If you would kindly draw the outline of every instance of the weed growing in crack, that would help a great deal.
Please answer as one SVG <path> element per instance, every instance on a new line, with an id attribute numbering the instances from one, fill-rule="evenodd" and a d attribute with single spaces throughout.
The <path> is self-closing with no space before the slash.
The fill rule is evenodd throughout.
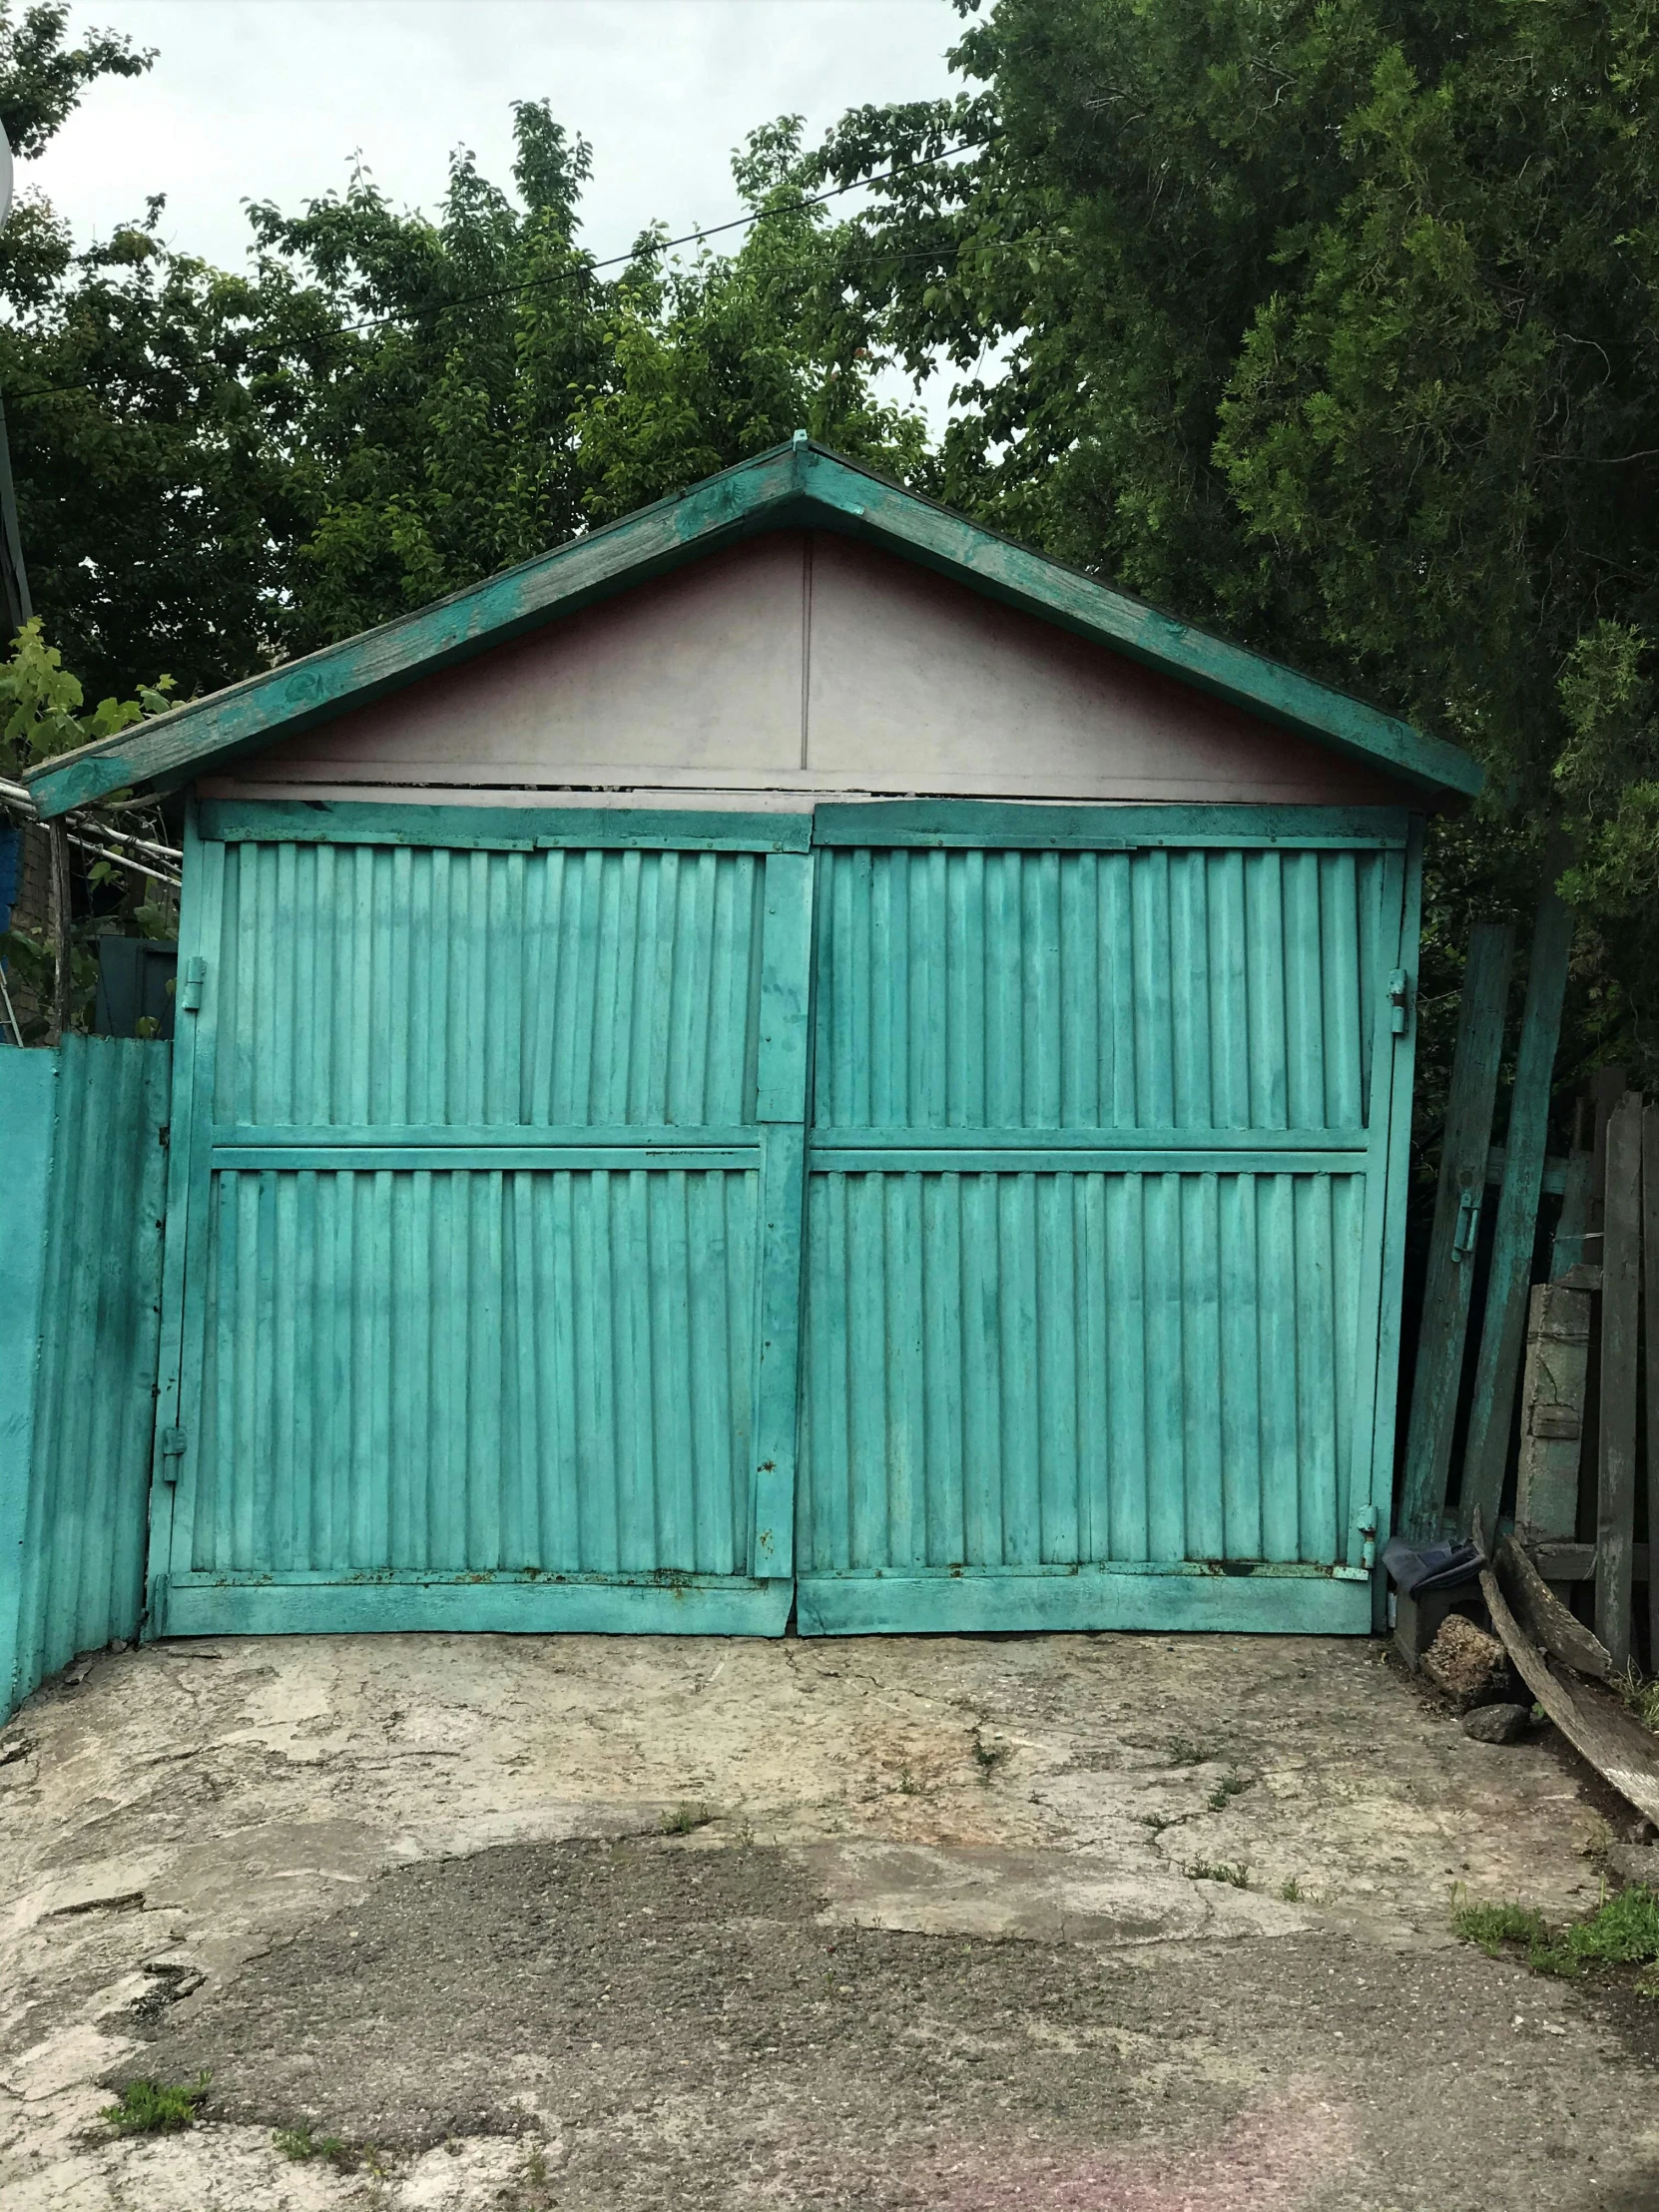
<path id="1" fill-rule="evenodd" d="M 971 1751 L 982 1782 L 988 1784 L 995 1773 L 1011 1756 L 1008 1745 L 986 1743 L 980 1727 L 975 1726 L 971 1739 Z"/>
<path id="2" fill-rule="evenodd" d="M 171 2085 L 144 2078 L 131 2081 L 120 2087 L 117 2103 L 104 2109 L 99 2115 L 115 2133 L 124 2135 L 175 2132 L 195 2126 L 199 2108 L 207 2096 L 210 2077 L 205 2070 L 193 2084 Z"/>
<path id="3" fill-rule="evenodd" d="M 1292 1903 L 1303 1902 L 1303 1893 L 1297 1879 L 1293 1877 L 1286 1880 L 1281 1886 L 1280 1895 L 1285 1902 Z"/>
<path id="4" fill-rule="evenodd" d="M 1170 1740 L 1168 1751 L 1169 1764 L 1176 1766 L 1194 1766 L 1204 1764 L 1207 1758 L 1207 1753 L 1202 1743 L 1196 1739 L 1178 1734 Z"/>
<path id="5" fill-rule="evenodd" d="M 354 2171 L 358 2162 L 356 2153 L 339 2137 L 331 2136 L 316 2139 L 307 2122 L 294 2127 L 276 2130 L 273 2138 L 274 2146 L 285 2157 L 294 2162 L 322 2161 L 341 2173 Z"/>
<path id="6" fill-rule="evenodd" d="M 1247 1775 L 1230 1769 L 1208 1798 L 1208 1807 L 1211 1812 L 1223 1812 L 1231 1801 L 1253 1787 L 1258 1779 L 1255 1775 Z"/>
<path id="7" fill-rule="evenodd" d="M 1189 1880 L 1217 1882 L 1243 1891 L 1249 1888 L 1249 1870 L 1247 1865 L 1208 1861 L 1200 1859 L 1188 1864 L 1184 1870 Z"/>
<path id="8" fill-rule="evenodd" d="M 686 1803 L 664 1816 L 661 1823 L 661 1833 L 667 1836 L 685 1836 L 713 1823 L 715 1816 L 707 1806 Z"/>

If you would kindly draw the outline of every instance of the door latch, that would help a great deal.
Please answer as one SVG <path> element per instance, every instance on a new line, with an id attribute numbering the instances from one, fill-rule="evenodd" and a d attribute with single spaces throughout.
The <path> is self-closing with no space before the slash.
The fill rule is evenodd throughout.
<path id="1" fill-rule="evenodd" d="M 1390 1009 L 1390 1027 L 1393 1034 L 1402 1035 L 1408 1026 L 1409 980 L 1406 970 L 1397 968 L 1390 973 L 1387 989 L 1387 997 Z"/>
<path id="2" fill-rule="evenodd" d="M 184 976 L 178 995 L 178 1003 L 183 1010 L 192 1012 L 199 1011 L 202 1005 L 207 966 L 205 956 L 193 955 L 186 960 Z"/>
<path id="3" fill-rule="evenodd" d="M 1450 1258 L 1458 1264 L 1474 1250 L 1477 1236 L 1481 1201 L 1481 1193 L 1478 1187 L 1464 1187 L 1459 1196 L 1458 1211 L 1451 1244 Z"/>
<path id="4" fill-rule="evenodd" d="M 180 1466 L 187 1445 L 187 1434 L 184 1428 L 175 1426 L 163 1431 L 161 1442 L 161 1477 L 164 1482 L 177 1482 Z"/>

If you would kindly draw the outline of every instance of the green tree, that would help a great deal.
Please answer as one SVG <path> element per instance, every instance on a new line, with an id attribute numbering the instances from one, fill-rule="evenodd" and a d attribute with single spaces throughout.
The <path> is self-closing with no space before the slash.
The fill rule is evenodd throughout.
<path id="1" fill-rule="evenodd" d="M 1647 674 L 1659 623 L 1659 10 L 1642 0 L 1003 0 L 969 26 L 954 59 L 980 90 L 958 102 L 851 115 L 818 154 L 819 174 L 848 180 L 976 135 L 984 150 L 882 187 L 845 273 L 889 343 L 917 370 L 943 355 L 960 380 L 941 462 L 944 494 L 1035 543 L 1382 702 L 1476 751 L 1492 774 L 1481 819 L 1442 831 L 1434 850 L 1430 942 L 1458 940 L 1471 907 L 1524 899 L 1535 884 L 1545 822 L 1566 820 L 1583 855 L 1568 881 L 1585 917 L 1580 1043 L 1659 1057 L 1659 921 L 1639 893 L 1652 836 L 1637 792 L 1659 780 Z"/>

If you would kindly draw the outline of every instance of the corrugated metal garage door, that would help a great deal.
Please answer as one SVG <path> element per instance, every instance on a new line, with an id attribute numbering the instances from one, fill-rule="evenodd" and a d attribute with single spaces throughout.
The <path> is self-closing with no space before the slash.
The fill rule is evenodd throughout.
<path id="1" fill-rule="evenodd" d="M 1248 810 L 1049 810 L 951 805 L 820 809 L 815 854 L 808 818 L 518 815 L 431 809 L 206 808 L 189 874 L 170 1235 L 154 1616 L 173 1631 L 451 1626 L 781 1631 L 798 1585 L 803 1632 L 1068 1625 L 1363 1629 L 1371 1623 L 1367 1543 L 1390 1448 L 1376 1378 L 1390 1341 L 1385 1195 L 1401 1173 L 1408 1053 L 1399 948 L 1412 935 L 1404 821 Z"/>
<path id="2" fill-rule="evenodd" d="M 1363 1558 L 1372 1484 L 1384 1181 L 1394 1054 L 1387 985 L 1400 939 L 1403 870 L 1397 850 L 1146 845 L 1110 851 L 840 845 L 821 857 L 814 1104 L 810 1137 L 805 1410 L 797 1545 L 803 1630 L 1120 1625 L 1369 1626 L 1369 1591 L 1345 1571 Z"/>
<path id="3" fill-rule="evenodd" d="M 771 1138 L 756 1109 L 777 1045 L 761 1039 L 768 929 L 802 967 L 805 851 L 534 847 L 525 850 L 292 841 L 210 841 L 201 847 L 194 1097 L 198 1175 L 190 1197 L 182 1401 L 168 1614 L 172 1628 L 408 1625 L 783 1628 L 790 1588 L 756 1548 L 761 1207 Z"/>

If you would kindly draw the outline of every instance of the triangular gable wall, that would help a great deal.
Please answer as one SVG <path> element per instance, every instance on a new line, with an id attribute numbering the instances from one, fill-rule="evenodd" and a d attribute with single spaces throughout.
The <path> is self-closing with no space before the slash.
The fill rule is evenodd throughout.
<path id="1" fill-rule="evenodd" d="M 200 784 L 204 795 L 544 803 L 553 792 L 633 805 L 662 792 L 680 806 L 698 794 L 895 794 L 1172 803 L 1398 804 L 1412 796 L 1393 779 L 891 553 L 826 531 L 778 530 L 718 552 L 274 744 Z"/>

